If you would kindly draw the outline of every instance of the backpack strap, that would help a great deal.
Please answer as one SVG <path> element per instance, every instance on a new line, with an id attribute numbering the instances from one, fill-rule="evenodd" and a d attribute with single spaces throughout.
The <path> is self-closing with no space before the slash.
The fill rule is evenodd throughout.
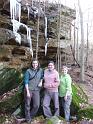
<path id="1" fill-rule="evenodd" d="M 38 72 L 39 70 L 38 68 L 36 72 L 34 75 L 34 76 L 29 79 L 30 80 L 34 79 L 34 78 Z M 28 70 L 30 71 L 30 69 Z M 30 73 L 31 72 L 29 72 L 29 73 Z"/>

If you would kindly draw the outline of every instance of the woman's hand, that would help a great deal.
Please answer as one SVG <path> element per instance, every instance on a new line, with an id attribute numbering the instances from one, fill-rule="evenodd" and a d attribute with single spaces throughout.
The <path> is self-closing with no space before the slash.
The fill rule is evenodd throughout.
<path id="1" fill-rule="evenodd" d="M 43 81 L 42 78 L 38 85 L 38 87 L 42 87 L 42 83 Z"/>
<path id="2" fill-rule="evenodd" d="M 65 102 L 67 100 L 67 96 L 65 96 L 64 98 Z"/>
<path id="3" fill-rule="evenodd" d="M 30 94 L 28 86 L 28 84 L 25 85 L 25 86 L 27 97 L 30 98 Z"/>
<path id="4" fill-rule="evenodd" d="M 30 93 L 31 92 L 27 91 L 27 97 L 30 98 Z"/>

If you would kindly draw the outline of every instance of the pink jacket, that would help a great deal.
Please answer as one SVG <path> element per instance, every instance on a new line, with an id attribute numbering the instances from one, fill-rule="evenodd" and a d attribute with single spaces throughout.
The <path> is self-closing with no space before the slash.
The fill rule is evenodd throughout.
<path id="1" fill-rule="evenodd" d="M 52 92 L 58 92 L 59 80 L 59 76 L 58 72 L 54 69 L 53 71 L 49 71 L 47 68 L 44 72 L 44 88 Z"/>

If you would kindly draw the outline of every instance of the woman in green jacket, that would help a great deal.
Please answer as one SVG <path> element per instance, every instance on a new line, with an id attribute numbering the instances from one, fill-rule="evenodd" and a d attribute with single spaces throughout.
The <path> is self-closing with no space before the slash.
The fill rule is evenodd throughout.
<path id="1" fill-rule="evenodd" d="M 60 81 L 59 92 L 59 96 L 61 97 L 62 105 L 63 109 L 64 107 L 64 112 L 66 121 L 69 122 L 70 114 L 70 107 L 72 99 L 72 87 L 71 86 L 72 80 L 69 74 L 68 73 L 68 68 L 65 66 L 63 66 L 62 69 L 62 73 L 60 77 Z"/>

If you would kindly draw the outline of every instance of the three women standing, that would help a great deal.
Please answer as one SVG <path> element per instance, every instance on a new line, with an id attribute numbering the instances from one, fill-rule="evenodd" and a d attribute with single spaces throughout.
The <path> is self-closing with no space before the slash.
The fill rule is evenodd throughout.
<path id="1" fill-rule="evenodd" d="M 47 69 L 46 68 L 43 75 L 43 71 L 39 66 L 39 62 L 37 60 L 33 60 L 31 66 L 32 64 L 31 68 L 27 69 L 24 80 L 25 86 L 25 115 L 27 122 L 31 122 L 32 117 L 37 113 L 40 103 L 40 89 L 39 84 L 42 79 L 44 79 L 45 97 L 44 95 L 43 106 L 43 111 L 45 116 L 49 118 L 53 116 L 52 111 L 51 113 L 50 103 L 52 99 L 54 104 L 55 109 L 53 110 L 55 110 L 54 114 L 55 116 L 59 116 L 59 96 L 61 97 L 62 105 L 64 110 L 65 116 L 66 121 L 69 121 L 70 117 L 70 107 L 72 99 L 72 89 L 71 85 L 72 81 L 70 75 L 68 73 L 68 68 L 65 66 L 63 66 L 62 71 L 60 78 L 59 79 L 59 75 L 55 68 L 54 62 L 53 61 L 49 61 Z M 31 100 L 33 100 L 33 107 L 30 107 Z M 58 93 L 58 89 L 59 87 L 59 91 Z"/>

